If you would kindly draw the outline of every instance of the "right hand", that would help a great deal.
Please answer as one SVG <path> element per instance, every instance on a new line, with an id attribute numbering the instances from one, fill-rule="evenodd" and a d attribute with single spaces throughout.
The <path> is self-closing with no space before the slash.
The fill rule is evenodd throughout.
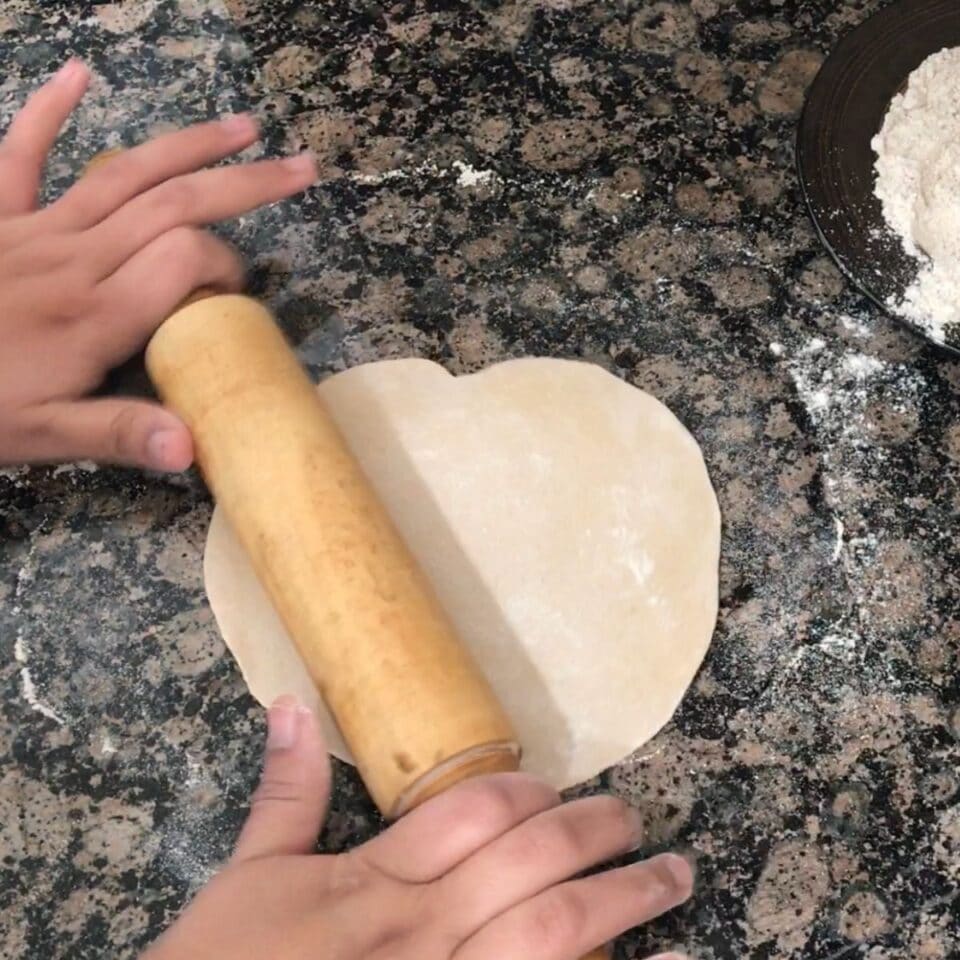
<path id="1" fill-rule="evenodd" d="M 555 790 L 526 774 L 505 774 L 466 782 L 424 805 L 368 843 L 341 855 L 315 855 L 316 838 L 326 814 L 330 778 L 328 757 L 313 715 L 284 697 L 269 711 L 266 761 L 262 778 L 231 863 L 210 883 L 142 960 L 442 960 L 575 960 L 613 937 L 682 903 L 691 895 L 692 873 L 684 858 L 670 854 L 582 879 L 572 879 L 586 869 L 633 849 L 641 837 L 638 814 L 613 796 L 598 796 L 563 804 Z M 683 960 L 670 953 L 656 960 Z"/>

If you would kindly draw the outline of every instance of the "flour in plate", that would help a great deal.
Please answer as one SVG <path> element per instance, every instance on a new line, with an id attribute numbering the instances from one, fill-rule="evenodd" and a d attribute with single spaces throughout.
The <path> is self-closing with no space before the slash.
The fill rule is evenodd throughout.
<path id="1" fill-rule="evenodd" d="M 923 327 L 935 341 L 944 342 L 948 325 L 960 322 L 960 48 L 950 48 L 930 56 L 909 78 L 907 89 L 893 98 L 880 131 L 871 142 L 876 155 L 876 194 L 881 202 L 885 221 L 900 238 L 905 251 L 921 261 L 920 272 L 899 302 L 890 302 L 887 306 Z"/>

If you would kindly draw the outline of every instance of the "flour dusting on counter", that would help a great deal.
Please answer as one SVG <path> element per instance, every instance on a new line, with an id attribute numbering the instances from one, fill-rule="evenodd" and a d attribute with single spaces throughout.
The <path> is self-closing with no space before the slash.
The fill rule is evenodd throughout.
<path id="1" fill-rule="evenodd" d="M 20 675 L 23 698 L 30 705 L 31 709 L 52 720 L 63 727 L 66 722 L 54 709 L 40 699 L 29 666 L 29 649 L 21 636 L 15 641 L 14 650 L 15 660 L 20 666 Z"/>
<path id="2" fill-rule="evenodd" d="M 875 331 L 875 320 L 842 316 L 839 324 L 852 335 L 853 343 L 828 342 L 821 336 L 811 336 L 773 354 L 787 368 L 818 441 L 823 469 L 821 478 L 826 501 L 833 513 L 835 537 L 828 554 L 829 564 L 839 564 L 858 613 L 853 618 L 843 615 L 835 622 L 828 624 L 816 645 L 799 647 L 794 657 L 795 666 L 816 652 L 831 660 L 854 661 L 863 638 L 875 628 L 870 611 L 874 606 L 874 569 L 890 547 L 883 526 L 858 509 L 863 483 L 880 483 L 891 468 L 891 459 L 898 440 L 908 436 L 919 417 L 928 383 L 915 362 L 888 361 L 870 352 Z M 898 680 L 888 673 L 887 682 L 896 687 Z"/>

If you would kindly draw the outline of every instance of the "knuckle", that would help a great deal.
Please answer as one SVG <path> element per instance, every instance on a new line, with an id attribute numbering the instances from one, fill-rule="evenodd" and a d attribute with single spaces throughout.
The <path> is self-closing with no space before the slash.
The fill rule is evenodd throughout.
<path id="1" fill-rule="evenodd" d="M 299 803 L 304 799 L 301 785 L 292 780 L 275 776 L 267 776 L 260 782 L 251 799 L 251 808 L 277 803 Z"/>
<path id="2" fill-rule="evenodd" d="M 0 161 L 11 171 L 19 174 L 28 173 L 33 166 L 43 158 L 42 151 L 35 149 L 32 145 L 28 145 L 22 142 L 15 142 L 11 139 L 5 138 L 0 143 Z"/>
<path id="3" fill-rule="evenodd" d="M 35 446 L 42 446 L 45 442 L 58 437 L 60 432 L 57 417 L 47 405 L 41 403 L 36 406 L 28 407 L 20 411 L 14 411 L 14 416 L 8 418 L 2 423 L 5 435 L 12 440 L 11 446 L 15 449 L 21 449 L 29 452 Z"/>
<path id="4" fill-rule="evenodd" d="M 156 202 L 162 209 L 165 214 L 171 215 L 178 220 L 190 220 L 196 204 L 195 192 L 188 180 L 184 178 L 177 178 L 168 181 L 157 189 Z"/>
<path id="5" fill-rule="evenodd" d="M 200 229 L 186 226 L 178 226 L 168 231 L 157 241 L 160 245 L 157 255 L 167 269 L 175 271 L 177 276 L 188 285 L 206 281 L 208 277 L 217 277 L 219 284 L 229 287 L 235 286 L 242 282 L 244 272 L 241 259 L 229 244 L 217 237 Z"/>
<path id="6" fill-rule="evenodd" d="M 86 317 L 98 313 L 102 306 L 102 300 L 95 280 L 89 275 L 78 271 L 65 279 L 65 283 L 58 289 L 58 296 L 63 308 L 62 312 L 74 317 Z"/>
<path id="7" fill-rule="evenodd" d="M 359 847 L 347 851 L 333 858 L 331 862 L 328 885 L 331 892 L 336 895 L 351 896 L 371 892 L 383 879 L 383 874 L 369 865 L 365 858 L 363 848 Z"/>
<path id="8" fill-rule="evenodd" d="M 557 861 L 569 861 L 571 857 L 563 839 L 561 838 L 564 828 L 554 824 L 548 826 L 544 824 L 525 830 L 518 830 L 508 837 L 503 849 L 505 864 L 515 868 L 548 860 Z"/>
<path id="9" fill-rule="evenodd" d="M 379 922 L 365 927 L 357 943 L 357 956 L 362 955 L 367 960 L 409 960 L 437 955 L 437 925 L 430 913 L 430 888 L 405 887 L 392 884 L 384 888 L 384 878 L 361 867 L 357 887 L 338 885 L 335 892 L 351 903 L 354 909 L 370 909 Z M 453 955 L 454 945 L 448 950 L 441 954 L 445 957 Z"/>
<path id="10" fill-rule="evenodd" d="M 184 226 L 180 226 L 167 231 L 163 236 L 163 252 L 166 257 L 171 258 L 182 264 L 192 265 L 203 256 L 205 248 L 204 238 L 199 230 Z"/>
<path id="11" fill-rule="evenodd" d="M 463 789 L 458 799 L 463 808 L 465 817 L 482 827 L 488 827 L 496 830 L 514 824 L 517 820 L 520 812 L 517 792 L 514 785 L 510 780 L 495 778 L 473 781 Z"/>
<path id="12" fill-rule="evenodd" d="M 540 820 L 531 822 L 516 830 L 508 838 L 504 856 L 515 864 L 541 863 L 547 860 L 568 865 L 586 860 L 586 842 L 578 823 L 569 810 L 562 809 L 555 815 L 547 816 Z"/>
<path id="13" fill-rule="evenodd" d="M 582 859 L 587 851 L 587 839 L 585 835 L 583 820 L 578 811 L 571 808 L 562 809 L 555 818 L 551 818 L 549 825 L 544 832 L 544 845 L 550 853 L 559 851 L 567 857 L 575 859 Z"/>
<path id="14" fill-rule="evenodd" d="M 138 441 L 139 437 L 138 424 L 139 417 L 137 409 L 133 407 L 124 407 L 117 412 L 111 420 L 108 432 L 113 453 L 120 459 L 134 459 L 138 451 Z"/>
<path id="15" fill-rule="evenodd" d="M 610 796 L 594 797 L 596 819 L 609 823 L 612 832 L 618 841 L 627 842 L 639 839 L 640 822 L 636 811 L 627 803 L 618 797 Z"/>
<path id="16" fill-rule="evenodd" d="M 152 252 L 155 259 L 162 264 L 167 275 L 182 285 L 193 285 L 202 272 L 204 260 L 208 251 L 199 230 L 184 226 L 171 228 L 156 241 Z"/>
<path id="17" fill-rule="evenodd" d="M 399 924 L 395 926 L 389 925 L 376 927 L 370 943 L 365 945 L 364 956 L 369 960 L 406 960 L 427 955 L 417 936 L 405 926 Z"/>
<path id="18" fill-rule="evenodd" d="M 28 242 L 18 251 L 17 266 L 23 265 L 24 272 L 36 276 L 44 276 L 47 281 L 43 289 L 44 301 L 56 320 L 68 320 L 84 316 L 96 311 L 100 304 L 97 276 L 80 242 L 75 238 L 51 238 L 46 235 L 44 243 Z"/>
<path id="19" fill-rule="evenodd" d="M 571 889 L 555 888 L 537 898 L 531 906 L 521 938 L 531 946 L 530 955 L 550 955 L 566 951 L 580 940 L 588 920 L 587 909 L 581 897 Z"/>

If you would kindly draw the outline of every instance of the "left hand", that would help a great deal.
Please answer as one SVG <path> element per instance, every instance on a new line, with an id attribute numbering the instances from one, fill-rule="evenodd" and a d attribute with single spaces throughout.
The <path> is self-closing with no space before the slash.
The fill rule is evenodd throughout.
<path id="1" fill-rule="evenodd" d="M 233 293 L 243 288 L 244 268 L 231 247 L 201 228 L 298 193 L 316 180 L 315 164 L 310 156 L 201 169 L 245 149 L 259 138 L 255 123 L 248 115 L 197 125 L 135 147 L 97 167 L 47 208 L 38 208 L 38 191 L 46 159 L 62 127 L 87 90 L 90 74 L 82 63 L 72 60 L 26 102 L 0 145 L 0 465 L 88 459 L 165 471 L 185 470 L 193 460 L 192 440 L 186 426 L 170 412 L 144 400 L 88 397 L 111 370 L 142 348 L 154 330 L 189 294 L 202 286 Z"/>

